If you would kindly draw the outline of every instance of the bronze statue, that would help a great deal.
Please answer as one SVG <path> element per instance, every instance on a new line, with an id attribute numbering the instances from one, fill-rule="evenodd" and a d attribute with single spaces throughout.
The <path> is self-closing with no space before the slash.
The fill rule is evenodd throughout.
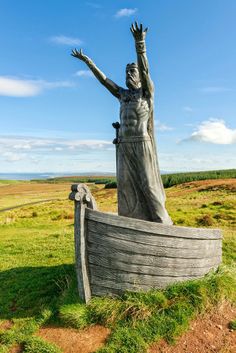
<path id="1" fill-rule="evenodd" d="M 83 54 L 82 50 L 74 49 L 71 55 L 85 62 L 95 76 L 120 102 L 120 122 L 119 135 L 117 141 L 117 170 L 118 204 L 118 214 L 124 216 L 167 224 L 173 224 L 165 208 L 165 194 L 160 174 L 157 157 L 154 134 L 154 119 L 153 115 L 154 95 L 154 86 L 150 77 L 146 52 L 145 38 L 147 32 L 147 28 L 143 30 L 142 24 L 138 25 L 136 21 L 130 29 L 135 41 L 137 57 L 137 63 L 131 63 L 126 66 L 126 85 L 129 89 L 124 89 L 106 77 L 104 73 L 100 71 L 89 57 Z"/>

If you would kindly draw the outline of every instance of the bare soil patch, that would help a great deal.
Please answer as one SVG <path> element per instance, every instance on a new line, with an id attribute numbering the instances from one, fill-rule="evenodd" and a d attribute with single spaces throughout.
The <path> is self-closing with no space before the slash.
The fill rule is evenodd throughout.
<path id="1" fill-rule="evenodd" d="M 62 349 L 64 353 L 90 353 L 94 352 L 98 349 L 103 346 L 110 332 L 110 330 L 104 327 L 97 325 L 91 327 L 84 330 L 80 331 L 74 329 L 64 328 L 51 327 L 47 327 L 40 329 L 37 335 L 46 340 L 52 343 L 54 343 Z"/>
<path id="2" fill-rule="evenodd" d="M 225 304 L 202 317 L 200 317 L 190 325 L 190 330 L 184 334 L 179 338 L 174 346 L 168 344 L 163 340 L 156 343 L 151 346 L 148 353 L 236 353 L 236 331 L 231 330 L 228 323 L 236 317 L 236 309 L 225 303 Z"/>
<path id="3" fill-rule="evenodd" d="M 10 329 L 13 325 L 12 321 L 8 320 L 7 321 L 3 321 L 0 325 L 0 329 L 2 330 L 6 330 Z"/>
<path id="4" fill-rule="evenodd" d="M 23 347 L 21 345 L 17 344 L 18 345 L 14 345 L 9 352 L 10 353 L 21 353 L 23 351 Z"/>

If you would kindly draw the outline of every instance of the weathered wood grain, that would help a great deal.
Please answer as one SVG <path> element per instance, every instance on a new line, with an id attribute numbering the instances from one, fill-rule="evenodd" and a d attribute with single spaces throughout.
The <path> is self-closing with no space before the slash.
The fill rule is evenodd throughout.
<path id="1" fill-rule="evenodd" d="M 88 260 L 91 267 L 91 263 L 92 264 L 116 270 L 122 270 L 128 272 L 137 272 L 149 274 L 158 274 L 158 271 L 162 271 L 163 276 L 165 272 L 171 273 L 171 270 L 173 276 L 178 275 L 183 272 L 187 273 L 195 269 L 208 268 L 218 266 L 221 260 L 221 256 L 209 259 L 199 259 L 195 260 L 191 259 L 165 258 L 159 259 L 161 258 L 146 259 L 146 256 L 139 256 L 132 260 L 132 256 L 127 257 L 123 256 L 120 257 L 115 254 L 113 256 L 104 256 L 103 254 L 93 253 L 89 251 Z"/>
<path id="2" fill-rule="evenodd" d="M 184 259 L 189 259 L 206 258 L 206 259 L 217 256 L 221 254 L 221 248 L 219 248 L 217 243 L 215 248 L 210 244 L 209 248 L 207 243 L 205 249 L 193 249 L 193 250 L 181 248 L 180 249 L 160 247 L 156 247 L 144 244 L 138 243 L 133 243 L 129 241 L 108 237 L 100 234 L 94 233 L 90 231 L 88 234 L 89 248 L 92 249 L 95 245 L 100 246 L 100 251 L 102 247 L 106 248 L 106 252 L 114 252 L 114 254 L 116 249 L 121 253 L 127 252 L 129 253 L 146 255 L 147 256 L 152 255 L 156 257 L 164 257 Z"/>
<path id="3" fill-rule="evenodd" d="M 108 214 L 89 209 L 89 207 L 97 207 L 87 186 L 81 184 L 72 186 L 72 192 L 69 198 L 75 201 L 75 243 L 76 265 L 79 293 L 82 299 L 87 302 L 92 295 L 119 295 L 126 290 L 139 291 L 146 291 L 152 288 L 163 288 L 175 282 L 198 278 L 217 268 L 221 261 L 222 249 L 222 238 L 219 230 L 198 228 L 169 226 L 162 224 Z"/>
<path id="4" fill-rule="evenodd" d="M 142 231 L 137 232 L 136 230 L 125 228 L 120 228 L 112 225 L 104 224 L 90 220 L 88 220 L 88 231 L 93 233 L 100 237 L 103 236 L 129 241 L 133 243 L 137 243 L 146 244 L 153 246 L 161 247 L 191 249 L 191 250 L 195 249 L 204 250 L 207 246 L 209 250 L 219 248 L 221 247 L 221 239 L 190 239 L 175 237 L 170 237 L 167 235 L 152 234 Z"/>
<path id="5" fill-rule="evenodd" d="M 186 227 L 172 226 L 164 225 L 159 223 L 151 222 L 119 216 L 112 214 L 99 212 L 94 210 L 86 209 L 86 219 L 92 220 L 101 223 L 115 226 L 121 228 L 129 229 L 133 229 L 139 231 L 144 231 L 148 233 L 152 233 L 153 236 L 158 235 L 165 235 L 171 237 L 176 237 L 194 239 L 220 239 L 222 238 L 220 230 L 216 229 L 210 229 L 198 228 Z"/>
<path id="6" fill-rule="evenodd" d="M 83 301 L 87 302 L 90 300 L 91 296 L 89 272 L 87 254 L 86 238 L 87 234 L 87 227 L 85 217 L 85 211 L 87 207 L 96 207 L 96 203 L 90 192 L 88 188 L 85 184 L 73 184 L 71 187 L 71 192 L 69 196 L 69 199 L 74 201 L 74 232 L 75 254 L 75 260 L 77 280 L 78 290 L 80 296 Z"/>
<path id="7" fill-rule="evenodd" d="M 86 302 L 90 301 L 91 295 L 88 273 L 87 259 L 86 252 L 86 240 L 85 242 L 86 234 L 84 225 L 85 205 L 75 201 L 75 223 L 74 228 L 75 228 L 74 232 L 75 240 L 74 238 L 75 244 L 75 259 L 76 267 L 77 281 L 79 294 L 82 300 Z"/>
<path id="8" fill-rule="evenodd" d="M 158 277 L 197 277 L 202 276 L 209 272 L 213 267 L 212 266 L 197 268 L 175 269 L 174 272 L 172 268 L 168 268 L 149 266 L 137 265 L 133 265 L 127 266 L 127 264 L 121 263 L 116 267 L 118 268 L 113 267 L 103 266 L 95 260 L 90 263 L 90 272 L 92 276 L 94 274 L 98 276 L 101 275 L 109 279 L 110 274 L 116 274 L 119 280 L 127 275 L 131 274 L 138 275 L 147 275 L 153 277 L 151 278 Z"/>
<path id="9" fill-rule="evenodd" d="M 124 291 L 117 289 L 112 289 L 105 287 L 100 286 L 102 285 L 97 284 L 95 285 L 91 284 L 91 290 L 92 296 L 109 296 L 113 297 L 120 296 Z"/>
<path id="10" fill-rule="evenodd" d="M 115 277 L 113 279 L 109 279 L 105 277 L 103 278 L 93 275 L 92 274 L 91 279 L 92 289 L 95 286 L 100 286 L 104 287 L 109 288 L 111 294 L 113 290 L 118 290 L 123 291 L 127 290 L 136 291 L 144 290 L 145 291 L 149 290 L 153 288 L 160 289 L 165 287 L 170 284 L 191 279 L 196 279 L 196 277 L 190 277 L 192 276 L 182 278 L 180 277 L 168 277 L 150 278 L 146 275 L 137 275 L 138 278 L 136 280 L 135 276 L 130 274 L 127 279 L 131 282 L 126 281 L 125 283 L 120 280 L 116 280 Z M 133 281 L 131 280 L 133 276 Z"/>

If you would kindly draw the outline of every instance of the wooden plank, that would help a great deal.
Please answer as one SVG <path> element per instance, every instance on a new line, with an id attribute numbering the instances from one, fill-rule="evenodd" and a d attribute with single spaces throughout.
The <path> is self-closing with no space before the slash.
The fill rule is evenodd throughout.
<path id="1" fill-rule="evenodd" d="M 87 238 L 86 240 L 87 232 L 87 221 L 85 218 L 85 211 L 87 207 L 96 208 L 96 203 L 90 192 L 88 187 L 84 184 L 73 184 L 71 187 L 71 192 L 69 196 L 69 199 L 74 201 L 74 231 L 75 253 L 75 260 L 77 280 L 79 294 L 82 300 L 86 302 L 86 303 L 90 300 L 91 296 L 88 264 L 87 253 Z"/>
<path id="2" fill-rule="evenodd" d="M 222 238 L 220 230 L 216 229 L 193 228 L 191 227 L 169 226 L 154 222 L 150 222 L 131 218 L 127 217 L 119 216 L 113 214 L 105 213 L 89 209 L 86 209 L 86 219 L 98 222 L 104 224 L 112 225 L 121 228 L 127 229 L 132 229 L 138 231 L 143 231 L 149 233 L 171 237 L 176 237 L 194 239 L 220 239 Z M 123 229 L 120 230 L 123 232 Z"/>
<path id="3" fill-rule="evenodd" d="M 106 256 L 99 254 L 93 254 L 89 252 L 88 259 L 90 268 L 91 264 L 116 270 L 122 270 L 128 272 L 139 272 L 149 274 L 157 274 L 158 270 L 163 272 L 165 270 L 170 273 L 174 276 L 175 272 L 178 276 L 181 271 L 191 271 L 191 269 L 196 269 L 212 267 L 219 265 L 222 257 L 217 257 L 209 259 L 199 259 L 195 260 L 189 259 L 185 259 L 171 258 L 154 258 L 152 263 L 149 259 L 145 262 L 145 257 L 133 259 L 130 257 L 125 257 L 113 256 Z"/>
<path id="4" fill-rule="evenodd" d="M 96 286 L 100 286 L 105 287 L 110 289 L 112 294 L 112 290 L 119 291 L 124 291 L 128 290 L 133 291 L 141 291 L 139 290 L 147 291 L 153 288 L 159 289 L 164 288 L 168 285 L 181 281 L 183 281 L 191 279 L 196 279 L 196 277 L 183 277 L 185 278 L 177 277 L 160 277 L 159 280 L 154 283 L 146 284 L 137 281 L 132 283 L 128 282 L 117 282 L 114 280 L 110 280 L 105 278 L 101 278 L 93 275 L 92 277 L 91 275 L 91 283 L 93 288 Z"/>
<path id="5" fill-rule="evenodd" d="M 182 281 L 186 281 L 197 278 L 195 276 L 181 277 L 159 277 L 155 276 L 149 279 L 146 275 L 145 277 L 139 274 L 137 279 L 130 277 L 134 275 L 129 273 L 129 278 L 126 277 L 126 282 L 121 282 L 119 277 L 119 273 L 114 274 L 114 275 L 110 272 L 108 275 L 107 273 L 105 281 L 101 276 L 92 275 L 91 286 L 92 295 L 102 296 L 106 295 L 111 296 L 116 296 L 120 295 L 125 291 L 147 291 L 153 289 L 160 289 L 164 288 L 169 285 L 175 283 Z M 127 282 L 131 279 L 131 283 Z M 201 275 L 197 277 L 202 277 Z M 217 267 L 213 268 L 216 269 Z"/>
<path id="6" fill-rule="evenodd" d="M 135 274 L 155 276 L 181 277 L 194 276 L 201 276 L 209 272 L 211 268 L 215 267 L 216 265 L 212 266 L 212 265 L 205 267 L 193 268 L 195 267 L 183 268 L 176 268 L 174 269 L 170 267 L 163 267 L 147 266 L 130 264 L 128 265 L 121 262 L 120 266 L 114 267 L 103 266 L 96 261 L 93 261 L 97 264 L 89 263 L 90 272 L 93 274 L 105 276 L 107 272 L 116 273 L 120 273 L 124 275 L 129 274 Z"/>
<path id="7" fill-rule="evenodd" d="M 76 268 L 77 280 L 79 295 L 83 301 L 88 302 L 91 297 L 90 285 L 89 281 L 88 268 L 87 258 L 86 241 L 86 236 L 85 215 L 85 211 L 86 205 L 82 203 L 75 201 L 75 215 L 74 230 L 75 252 L 75 262 Z"/>
<path id="8" fill-rule="evenodd" d="M 112 289 L 105 287 L 103 287 L 99 285 L 98 284 L 94 285 L 91 284 L 91 290 L 92 296 L 108 296 L 115 297 L 120 296 L 123 292 L 122 290 L 118 290 Z"/>
<path id="9" fill-rule="evenodd" d="M 142 231 L 138 232 L 132 229 L 121 229 L 112 225 L 104 224 L 90 220 L 88 220 L 88 231 L 97 234 L 101 236 L 105 235 L 113 238 L 130 241 L 134 243 L 148 244 L 152 246 L 165 247 L 175 248 L 194 249 L 203 249 L 209 244 L 214 247 L 221 247 L 221 239 L 189 239 L 185 238 L 169 237 L 161 235 L 147 233 Z"/>
<path id="10" fill-rule="evenodd" d="M 91 279 L 91 286 L 100 286 L 108 288 L 112 290 L 119 291 L 123 291 L 130 290 L 135 291 L 142 290 L 147 291 L 151 289 L 151 286 L 139 284 L 137 285 L 133 283 L 118 283 L 112 280 L 104 279 L 100 277 L 92 276 Z"/>
<path id="11" fill-rule="evenodd" d="M 129 241 L 112 238 L 93 233 L 90 231 L 88 234 L 88 241 L 89 249 L 96 249 L 96 245 L 100 251 L 104 248 L 106 252 L 112 252 L 119 251 L 119 254 L 126 253 L 146 255 L 152 255 L 156 257 L 165 257 L 172 258 L 187 259 L 208 258 L 217 256 L 221 254 L 221 248 L 218 247 L 214 248 L 214 246 L 207 244 L 205 249 L 192 249 L 194 250 L 186 249 L 179 249 L 160 247 L 156 247 L 144 244 L 138 243 L 133 243 Z"/>

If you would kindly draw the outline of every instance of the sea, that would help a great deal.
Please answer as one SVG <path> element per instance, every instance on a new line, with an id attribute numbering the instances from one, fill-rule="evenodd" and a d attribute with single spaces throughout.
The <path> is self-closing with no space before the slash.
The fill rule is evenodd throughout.
<path id="1" fill-rule="evenodd" d="M 112 176 L 116 174 L 110 172 L 105 173 L 97 172 L 77 173 L 79 172 L 69 173 L 54 173 L 48 172 L 50 173 L 0 173 L 0 180 L 21 180 L 46 179 L 58 177 L 69 176 L 91 176 L 96 175 L 103 176 Z"/>

